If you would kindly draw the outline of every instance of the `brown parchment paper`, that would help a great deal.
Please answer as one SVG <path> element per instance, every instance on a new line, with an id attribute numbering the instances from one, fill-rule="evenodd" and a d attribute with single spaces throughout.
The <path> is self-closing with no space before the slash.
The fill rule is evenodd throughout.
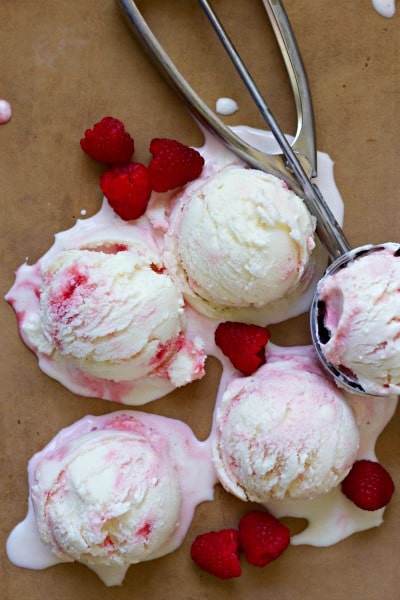
<path id="1" fill-rule="evenodd" d="M 54 233 L 71 227 L 84 209 L 88 217 L 97 211 L 102 201 L 97 179 L 102 169 L 80 152 L 79 140 L 84 130 L 107 114 L 121 118 L 136 139 L 136 160 L 148 161 L 148 144 L 152 137 L 172 137 L 190 145 L 201 145 L 203 136 L 172 91 L 167 87 L 131 36 L 112 0 L 35 0 L 2 0 L 0 26 L 0 95 L 14 107 L 11 123 L 0 127 L 1 235 L 1 295 L 13 284 L 13 272 L 23 261 L 35 262 L 51 245 Z M 3 549 L 9 531 L 26 515 L 27 499 L 26 463 L 32 454 L 42 448 L 60 429 L 89 413 L 97 415 L 124 407 L 100 400 L 77 397 L 39 371 L 35 356 L 21 343 L 13 310 L 3 300 L 1 307 L 1 541 L 1 597 L 8 600 L 133 599 L 262 599 L 393 599 L 399 594 L 400 516 L 400 425 L 398 412 L 378 441 L 378 458 L 390 471 L 399 489 L 387 510 L 383 527 L 357 534 L 331 548 L 291 547 L 281 558 L 263 570 L 247 566 L 243 559 L 243 577 L 224 583 L 195 567 L 188 554 L 195 535 L 207 530 L 234 526 L 249 507 L 216 487 L 215 502 L 200 505 L 182 548 L 162 559 L 130 567 L 122 587 L 106 588 L 92 571 L 78 564 L 64 564 L 41 571 L 20 570 L 9 563 Z M 335 177 L 345 202 L 345 230 L 352 245 L 400 240 L 398 177 L 400 102 L 400 15 L 388 20 L 376 14 L 369 0 L 286 0 L 285 4 L 306 65 L 314 101 L 319 149 L 328 152 L 335 162 Z M 212 107 L 220 96 L 234 97 L 241 109 L 225 122 L 263 127 L 263 123 L 195 0 L 148 0 L 141 3 L 146 18 L 192 85 Z M 288 81 L 260 0 L 215 0 L 215 7 L 284 130 L 290 133 L 295 129 L 294 107 Z M 209 359 L 206 378 L 142 409 L 185 420 L 202 440 L 208 435 L 219 371 L 218 362 Z M 304 316 L 273 328 L 273 342 L 284 345 L 310 342 L 307 320 Z"/>

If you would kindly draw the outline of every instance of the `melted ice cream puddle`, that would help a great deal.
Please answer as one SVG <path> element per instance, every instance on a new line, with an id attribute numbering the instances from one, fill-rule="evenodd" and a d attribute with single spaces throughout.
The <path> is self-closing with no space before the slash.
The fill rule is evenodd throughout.
<path id="1" fill-rule="evenodd" d="M 79 219 L 71 229 L 56 234 L 54 244 L 42 258 L 34 265 L 23 264 L 17 271 L 15 283 L 5 298 L 13 307 L 17 315 L 21 337 L 29 348 L 36 353 L 41 370 L 78 395 L 100 398 L 131 405 L 140 405 L 169 393 L 175 386 L 168 371 L 164 374 L 160 368 L 157 376 L 143 376 L 130 380 L 118 381 L 84 372 L 69 360 L 45 351 L 38 341 L 41 326 L 40 317 L 41 262 L 47 263 L 57 258 L 61 252 L 78 248 L 117 248 L 121 245 L 141 245 L 151 248 L 162 256 L 164 249 L 164 236 L 169 226 L 169 219 L 176 193 L 172 192 L 165 194 L 153 194 L 146 215 L 133 222 L 125 222 L 116 215 L 104 199 L 100 212 L 84 220 Z M 244 308 L 232 313 L 231 318 L 253 322 L 262 325 L 280 322 L 298 315 L 309 309 L 316 284 L 322 275 L 327 263 L 327 256 L 317 239 L 312 256 L 313 263 L 307 279 L 293 294 L 263 308 Z M 202 317 L 189 306 L 185 306 L 185 337 L 190 343 L 182 348 L 181 357 L 174 366 L 176 377 L 182 378 L 182 372 L 186 374 L 186 383 L 202 376 L 204 356 L 203 352 L 204 338 L 214 331 L 216 321 L 227 317 L 212 311 Z M 210 177 L 226 167 L 237 166 L 244 167 L 243 163 L 207 133 L 204 146 L 199 149 L 205 160 L 205 165 L 201 176 L 184 189 L 183 194 L 192 193 Z M 337 220 L 343 222 L 343 203 L 334 181 L 333 172 L 333 163 L 327 154 L 318 153 L 318 166 L 319 176 L 316 181 Z M 271 133 L 246 127 L 234 127 L 234 131 L 254 146 L 268 153 L 278 153 L 279 148 Z"/>
<path id="2" fill-rule="evenodd" d="M 164 543 L 146 558 L 146 551 L 136 559 L 121 565 L 90 564 L 90 558 L 84 562 L 108 586 L 121 584 L 130 565 L 141 560 L 150 560 L 173 551 L 181 544 L 191 523 L 196 506 L 202 502 L 213 500 L 213 490 L 216 480 L 210 457 L 210 441 L 201 442 L 197 440 L 189 427 L 180 421 L 146 413 L 130 411 L 120 411 L 98 417 L 88 416 L 60 431 L 44 449 L 33 456 L 28 466 L 29 490 L 35 483 L 35 471 L 40 467 L 48 480 L 57 468 L 61 468 L 63 459 L 68 458 L 74 441 L 82 436 L 90 436 L 90 432 L 111 434 L 121 432 L 128 438 L 131 434 L 134 439 L 137 433 L 125 424 L 132 420 L 149 429 L 150 435 L 158 437 L 168 446 L 168 452 L 165 458 L 180 484 L 181 502 L 179 520 L 175 528 Z M 37 570 L 44 569 L 59 563 L 74 561 L 67 555 L 57 556 L 50 550 L 50 546 L 42 542 L 40 537 L 31 496 L 28 503 L 28 513 L 25 519 L 14 528 L 7 541 L 7 553 L 11 562 L 18 566 Z M 91 496 L 93 518 L 101 517 L 101 497 L 105 490 L 98 488 L 98 502 Z M 50 487 L 50 496 L 59 489 L 59 482 Z M 79 495 L 85 503 L 85 489 L 78 489 Z M 117 472 L 114 485 L 121 486 Z M 149 482 L 149 490 L 154 489 L 154 483 Z M 161 509 L 156 505 L 155 516 Z M 157 530 L 157 521 L 152 526 Z M 40 493 L 47 492 L 45 487 Z M 114 460 L 110 452 L 110 461 Z M 51 529 L 51 520 L 47 527 Z M 151 511 L 151 504 L 146 510 Z M 137 462 L 139 470 L 141 461 Z"/>
<path id="3" fill-rule="evenodd" d="M 302 532 L 292 537 L 290 542 L 294 545 L 307 544 L 315 546 L 330 546 L 357 532 L 381 525 L 383 521 L 384 508 L 374 511 L 366 511 L 357 507 L 341 493 L 340 484 L 329 492 L 318 496 L 310 500 L 276 500 L 267 502 L 263 505 L 276 517 L 293 517 L 307 519 L 308 524 Z M 367 459 L 376 461 L 375 446 L 378 437 L 392 417 L 396 409 L 397 403 L 397 398 L 365 397 L 343 392 L 344 396 L 354 412 L 360 435 L 360 444 L 355 460 Z M 303 356 L 315 361 L 315 368 L 319 370 L 320 365 L 313 346 L 308 346 L 284 348 L 269 343 L 267 347 L 267 356 L 276 356 L 282 358 L 292 359 L 298 356 Z M 214 444 L 213 438 L 216 434 L 216 426 L 215 419 L 222 395 L 229 381 L 242 376 L 232 368 L 225 357 L 217 349 L 216 353 L 225 368 L 219 389 L 214 416 L 213 430 L 210 436 Z"/>
<path id="4" fill-rule="evenodd" d="M 277 516 L 305 517 L 309 523 L 305 530 L 291 539 L 293 544 L 305 543 L 320 546 L 333 544 L 354 532 L 381 525 L 384 509 L 370 513 L 357 508 L 341 494 L 338 486 L 330 492 L 309 501 L 285 501 L 267 502 L 266 507 Z M 124 222 L 115 215 L 106 202 L 97 214 L 85 220 L 79 220 L 72 229 L 58 234 L 47 256 L 54 256 L 63 250 L 87 245 L 89 238 L 91 243 L 110 241 L 117 244 L 132 241 L 132 237 L 155 235 L 156 242 L 162 249 L 164 236 L 169 224 L 171 194 L 153 194 L 147 215 L 133 224 Z M 76 393 L 86 396 L 95 396 L 128 404 L 141 404 L 168 393 L 173 387 L 168 380 L 155 380 L 149 377 L 130 383 L 84 377 L 72 368 L 38 352 L 39 365 L 42 370 Z M 374 450 L 376 439 L 394 413 L 396 400 L 392 398 L 385 400 L 347 396 L 359 423 L 361 440 L 357 458 L 375 458 Z M 9 539 L 7 548 L 10 559 L 17 565 L 35 569 L 44 568 L 60 562 L 39 540 L 31 503 L 27 518 L 15 528 Z M 315 253 L 315 270 L 308 286 L 293 297 L 263 309 L 243 309 L 242 318 L 263 325 L 283 321 L 308 310 L 316 283 L 325 269 L 327 258 L 319 243 Z M 17 313 L 21 330 L 25 320 L 37 310 L 40 275 L 38 265 L 23 264 L 18 271 L 16 282 L 6 297 Z M 217 357 L 224 366 L 216 406 L 227 382 L 233 377 L 240 377 L 214 343 L 214 332 L 219 319 L 200 315 L 191 309 L 187 311 L 187 331 L 190 336 L 200 336 L 203 340 L 205 353 Z M 228 166 L 243 166 L 242 162 L 210 136 L 206 134 L 206 142 L 201 151 L 206 160 L 201 180 L 190 184 L 194 190 L 206 178 Z M 332 160 L 325 154 L 318 153 L 318 184 L 325 198 L 339 223 L 343 222 L 343 203 L 334 181 Z M 215 476 L 211 463 L 211 449 L 213 433 L 204 444 L 201 467 L 205 479 L 196 483 L 197 501 L 211 499 Z M 235 131 L 253 145 L 267 152 L 280 152 L 272 134 L 246 127 L 236 127 Z M 97 566 L 93 568 L 108 586 L 121 583 L 127 567 L 117 572 L 114 568 Z M 187 486 L 197 474 L 186 448 L 182 455 L 182 445 L 178 444 L 181 468 L 186 470 Z M 282 349 L 269 343 L 267 352 L 290 355 L 303 354 L 312 356 L 314 351 L 312 347 Z M 91 425 L 89 416 L 80 421 L 84 429 Z M 154 425 L 158 427 L 161 417 L 145 415 L 146 420 L 155 418 Z M 21 333 L 25 343 L 35 351 L 34 346 L 26 335 Z M 184 538 L 177 538 L 175 548 Z"/>

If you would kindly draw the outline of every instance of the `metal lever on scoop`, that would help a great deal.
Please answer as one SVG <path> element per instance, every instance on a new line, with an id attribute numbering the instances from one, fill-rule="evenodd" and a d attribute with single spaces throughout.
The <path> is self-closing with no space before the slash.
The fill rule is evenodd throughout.
<path id="1" fill-rule="evenodd" d="M 272 174 L 282 179 L 298 193 L 302 193 L 297 181 L 285 168 L 285 158 L 281 155 L 269 155 L 260 151 L 243 140 L 230 129 L 207 105 L 196 93 L 179 71 L 150 29 L 138 8 L 133 0 L 116 0 L 134 35 L 142 45 L 155 65 L 181 99 L 196 121 L 216 137 L 237 156 L 252 167 Z"/>
<path id="2" fill-rule="evenodd" d="M 194 91 L 175 66 L 148 26 L 133 0 L 116 0 L 132 29 L 168 82 L 181 98 L 195 119 L 241 159 L 252 167 L 274 175 L 284 180 L 299 196 L 303 197 L 307 207 L 317 220 L 317 234 L 332 260 L 349 251 L 350 247 L 340 227 L 317 187 L 311 182 L 295 152 L 279 127 L 267 104 L 259 92 L 257 87 L 210 6 L 205 0 L 198 0 L 214 26 L 222 35 L 221 39 L 228 53 L 242 77 L 252 96 L 257 98 L 256 104 L 281 148 L 283 155 L 269 155 L 258 150 L 244 141 L 225 125 Z M 292 32 L 287 26 L 288 21 L 281 3 L 274 0 L 268 0 L 275 23 L 274 31 L 279 40 L 283 30 L 287 41 L 282 40 L 279 45 L 284 45 L 290 53 L 297 53 L 297 47 Z M 292 85 L 307 85 L 305 74 L 300 78 L 291 76 Z M 302 106 L 310 102 L 310 94 L 304 92 L 298 95 L 302 100 Z M 302 63 L 286 59 L 285 63 L 290 72 L 293 63 L 297 64 L 301 73 Z M 301 136 L 300 140 L 304 142 L 305 136 Z M 298 99 L 297 106 L 301 107 Z"/>
<path id="3" fill-rule="evenodd" d="M 315 150 L 312 105 L 306 77 L 295 39 L 281 1 L 277 0 L 263 0 L 286 64 L 294 94 L 299 126 L 292 146 L 284 135 L 244 64 L 207 0 L 198 0 L 201 5 L 280 147 L 283 154 L 271 155 L 261 152 L 240 138 L 206 105 L 185 80 L 149 28 L 135 4 L 132 0 L 116 0 L 132 29 L 171 86 L 178 94 L 197 122 L 214 135 L 228 148 L 248 165 L 281 178 L 304 200 L 307 207 L 317 220 L 317 234 L 333 262 L 327 270 L 316 290 L 310 312 L 312 339 L 318 355 L 322 363 L 341 386 L 360 394 L 368 393 L 345 367 L 335 367 L 325 359 L 323 348 L 326 332 L 320 310 L 320 283 L 351 262 L 371 252 L 380 251 L 382 246 L 367 245 L 352 250 L 334 216 L 322 196 L 320 191 L 310 178 L 316 171 Z"/>
<path id="4" fill-rule="evenodd" d="M 314 115 L 312 101 L 306 73 L 298 46 L 286 13 L 280 1 L 268 0 L 262 0 L 267 13 L 283 58 L 289 78 L 294 98 L 297 116 L 297 130 L 291 146 L 296 153 L 306 157 L 310 164 L 311 169 L 310 176 L 314 178 L 317 174 L 317 155 L 315 137 Z"/>
<path id="5" fill-rule="evenodd" d="M 308 209 L 317 219 L 317 233 L 332 261 L 347 253 L 351 248 L 333 214 L 323 198 L 317 186 L 311 182 L 301 162 L 283 133 L 243 62 L 233 45 L 217 16 L 207 0 L 198 0 L 215 30 L 220 40 L 257 105 L 264 119 L 270 128 L 288 163 L 288 168 L 292 170 L 303 191 L 302 196 Z M 291 52 L 296 51 L 297 46 L 290 28 L 287 27 L 288 23 L 287 17 L 282 4 L 279 0 L 268 0 L 264 4 L 269 6 L 274 17 L 274 22 L 278 24 L 283 22 L 286 26 L 281 28 L 286 31 L 286 39 L 293 38 L 289 48 Z"/>

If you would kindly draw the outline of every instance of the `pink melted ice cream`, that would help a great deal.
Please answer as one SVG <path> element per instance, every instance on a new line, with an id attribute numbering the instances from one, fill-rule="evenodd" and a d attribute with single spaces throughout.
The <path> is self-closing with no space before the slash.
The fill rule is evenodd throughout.
<path id="1" fill-rule="evenodd" d="M 367 393 L 380 395 L 393 396 L 400 394 L 400 261 L 398 244 L 383 244 L 381 249 L 361 256 L 342 269 L 324 279 L 318 288 L 319 301 L 324 305 L 323 325 L 327 333 L 327 342 L 321 344 L 321 349 L 328 362 L 338 369 L 351 374 Z"/>
<path id="2" fill-rule="evenodd" d="M 73 228 L 57 234 L 53 246 L 35 265 L 24 264 L 17 270 L 15 282 L 6 297 L 16 312 L 22 340 L 37 354 L 40 369 L 75 393 L 135 405 L 146 403 L 203 376 L 205 360 L 217 319 L 222 318 L 219 309 L 203 315 L 186 303 L 187 288 L 173 265 L 168 239 L 183 196 L 193 196 L 197 189 L 221 173 L 236 171 L 252 179 L 244 164 L 209 135 L 200 151 L 206 160 L 201 178 L 182 189 L 165 194 L 152 193 L 147 214 L 135 221 L 125 222 L 116 215 L 105 200 L 98 214 L 84 220 L 79 220 Z M 251 196 L 249 222 L 261 236 L 265 224 L 264 249 L 270 244 L 272 252 L 276 236 L 284 241 L 277 265 L 288 260 L 290 277 L 277 284 L 296 288 L 287 294 L 284 289 L 280 300 L 263 306 L 262 264 L 256 260 L 252 280 L 238 306 L 222 308 L 223 317 L 262 324 L 278 322 L 300 314 L 309 308 L 315 283 L 322 275 L 327 259 L 318 241 L 314 250 L 313 222 L 299 199 L 267 177 L 267 189 L 276 190 L 281 201 L 293 199 L 296 209 L 291 216 L 287 206 L 280 217 L 280 207 L 271 202 L 271 219 L 267 219 L 259 206 L 258 192 L 251 195 L 251 183 L 246 184 Z M 333 163 L 326 154 L 318 153 L 320 177 L 318 183 L 339 221 L 343 214 L 343 206 L 333 179 Z M 279 151 L 271 133 L 239 126 L 237 132 L 261 150 L 272 153 Z M 238 269 L 245 257 L 238 244 Z M 264 181 L 264 175 L 256 172 L 255 179 Z M 279 280 L 279 268 L 271 268 Z M 238 278 L 235 289 L 243 286 Z M 257 254 L 257 242 L 251 252 Z"/>
<path id="3" fill-rule="evenodd" d="M 153 559 L 173 551 L 182 541 L 190 524 L 196 505 L 203 501 L 212 499 L 215 476 L 211 466 L 209 444 L 205 442 L 198 442 L 189 427 L 178 421 L 158 416 L 130 411 L 97 417 L 86 417 L 62 431 L 40 452 L 29 462 L 30 514 L 11 534 L 7 546 L 10 559 L 17 564 L 30 568 L 43 568 L 59 562 L 79 561 L 92 569 L 109 585 L 121 583 L 130 564 Z M 25 542 L 34 539 L 37 550 L 35 554 L 31 553 L 32 545 Z"/>
<path id="4" fill-rule="evenodd" d="M 92 221 L 78 226 L 60 236 L 51 250 L 34 266 L 23 265 L 18 271 L 16 282 L 7 297 L 18 314 L 21 334 L 27 345 L 35 351 L 43 368 L 73 390 L 84 395 L 94 395 L 128 403 L 142 403 L 203 376 L 205 356 L 201 337 L 187 335 L 187 313 L 182 295 L 166 271 L 150 233 L 144 229 L 145 222 L 135 226 L 113 224 L 111 210 L 106 205 Z"/>

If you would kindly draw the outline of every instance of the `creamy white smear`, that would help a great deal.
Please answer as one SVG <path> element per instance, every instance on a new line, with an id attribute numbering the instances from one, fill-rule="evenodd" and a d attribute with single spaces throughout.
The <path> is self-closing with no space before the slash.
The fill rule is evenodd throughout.
<path id="1" fill-rule="evenodd" d="M 219 114 L 228 116 L 233 114 L 239 110 L 239 106 L 234 99 L 226 97 L 220 97 L 216 102 L 216 110 Z"/>
<path id="2" fill-rule="evenodd" d="M 396 4 L 395 0 L 372 0 L 372 4 L 374 8 L 380 15 L 384 17 L 389 18 L 393 17 L 396 11 Z"/>

